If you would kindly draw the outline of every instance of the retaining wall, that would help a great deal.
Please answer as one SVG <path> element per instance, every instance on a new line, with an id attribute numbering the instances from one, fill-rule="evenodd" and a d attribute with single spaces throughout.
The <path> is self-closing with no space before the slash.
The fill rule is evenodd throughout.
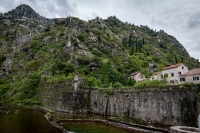
<path id="1" fill-rule="evenodd" d="M 39 97 L 42 103 L 42 106 L 53 110 L 68 112 L 73 113 L 84 113 L 89 112 L 97 113 L 103 115 L 108 115 L 112 116 L 125 117 L 133 119 L 140 119 L 148 123 L 157 124 L 167 125 L 171 126 L 174 125 L 178 125 L 197 126 L 198 108 L 198 91 L 196 87 L 188 89 L 178 89 L 170 88 L 163 90 L 149 88 L 141 90 L 131 89 L 110 89 L 98 91 L 91 91 L 87 90 L 80 92 L 75 92 L 68 88 L 62 87 L 58 88 L 50 87 L 41 88 L 39 92 Z"/>

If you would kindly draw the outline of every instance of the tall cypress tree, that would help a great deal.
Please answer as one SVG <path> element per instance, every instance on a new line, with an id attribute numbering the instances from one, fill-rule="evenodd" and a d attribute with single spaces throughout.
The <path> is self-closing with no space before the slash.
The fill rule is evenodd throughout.
<path id="1" fill-rule="evenodd" d="M 131 47 L 131 55 L 132 55 L 134 51 L 134 46 L 132 42 Z"/>
<path id="2" fill-rule="evenodd" d="M 145 42 L 144 39 L 143 37 L 143 39 L 143 46 Z"/>
<path id="3" fill-rule="evenodd" d="M 139 52 L 141 52 L 141 49 L 145 42 L 144 37 L 142 41 L 139 45 L 138 43 L 139 48 Z"/>
<path id="4" fill-rule="evenodd" d="M 138 52 L 138 47 L 137 36 L 136 39 L 136 52 Z"/>
<path id="5" fill-rule="evenodd" d="M 138 43 L 138 50 L 141 54 L 141 46 L 142 44 L 140 40 Z"/>
<path id="6" fill-rule="evenodd" d="M 184 61 L 183 57 L 181 57 L 181 63 L 185 62 Z"/>
<path id="7" fill-rule="evenodd" d="M 123 39 L 122 43 L 123 43 L 125 48 L 127 48 L 127 42 L 126 37 L 124 38 Z"/>
<path id="8" fill-rule="evenodd" d="M 129 47 L 131 47 L 132 42 L 131 38 L 132 40 L 132 34 L 130 32 L 129 39 Z"/>

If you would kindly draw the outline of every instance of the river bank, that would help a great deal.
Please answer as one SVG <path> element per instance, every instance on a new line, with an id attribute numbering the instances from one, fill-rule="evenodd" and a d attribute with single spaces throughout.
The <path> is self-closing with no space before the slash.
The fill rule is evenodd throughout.
<path id="1" fill-rule="evenodd" d="M 5 133 L 13 133 L 11 132 L 20 133 L 26 133 L 28 132 L 33 133 L 37 132 L 38 133 L 47 133 L 45 132 L 52 133 L 60 133 L 60 132 L 57 128 L 53 127 L 52 126 L 46 119 L 44 116 L 44 113 L 35 109 L 19 107 L 1 107 L 0 110 L 1 110 L 0 115 L 0 123 L 1 121 L 0 128 L 0 132 Z"/>
<path id="2" fill-rule="evenodd" d="M 59 117 L 55 115 L 55 114 L 59 113 L 48 109 L 43 108 L 39 106 L 35 106 L 27 108 L 21 107 L 23 106 L 17 107 L 5 107 L 8 108 L 6 111 L 4 106 L 3 108 L 1 105 L 0 109 L 0 113 L 4 114 L 5 116 L 8 111 L 8 114 L 14 116 L 15 114 L 16 116 L 19 110 L 19 113 L 24 112 L 25 114 L 26 117 L 29 118 L 36 120 L 35 118 L 38 117 L 34 113 L 32 117 L 31 114 L 27 115 L 27 112 L 31 112 L 37 113 L 37 111 L 42 112 L 38 114 L 40 114 L 39 119 L 43 119 L 42 118 L 40 118 L 41 114 L 42 116 L 52 127 L 57 129 L 59 132 L 64 133 L 68 133 L 68 131 L 64 128 L 67 124 L 68 125 L 72 124 L 80 126 L 88 124 L 90 125 L 94 125 L 98 124 L 107 126 L 104 128 L 113 127 L 119 130 L 120 131 L 121 130 L 129 132 L 138 133 L 142 132 L 143 133 L 153 133 L 155 132 L 168 133 L 168 130 L 147 126 L 125 122 L 121 120 L 111 119 L 112 118 L 98 116 L 88 117 L 84 116 L 82 119 L 78 114 L 76 118 L 71 117 L 71 118 L 66 115 L 71 115 L 71 116 L 75 115 L 76 117 L 76 114 L 60 113 L 66 117 Z M 5 124 L 3 125 L 6 125 L 6 123 L 4 122 Z M 22 113 L 20 116 L 23 115 Z M 22 110 L 27 110 L 25 111 Z M 85 114 L 80 114 L 83 115 Z"/>
<path id="3" fill-rule="evenodd" d="M 153 133 L 157 132 L 164 133 L 168 133 L 169 131 L 165 129 L 158 128 L 147 126 L 136 124 L 134 124 L 122 121 L 121 120 L 109 119 L 105 120 L 107 119 L 60 119 L 54 118 L 54 111 L 37 106 L 37 110 L 38 109 L 46 113 L 45 116 L 45 117 L 49 123 L 53 126 L 57 128 L 64 133 L 68 133 L 67 132 L 62 126 L 59 125 L 64 125 L 64 123 L 80 123 L 85 124 L 83 123 L 98 124 L 103 124 L 107 125 L 123 130 L 130 132 L 137 133 Z"/>

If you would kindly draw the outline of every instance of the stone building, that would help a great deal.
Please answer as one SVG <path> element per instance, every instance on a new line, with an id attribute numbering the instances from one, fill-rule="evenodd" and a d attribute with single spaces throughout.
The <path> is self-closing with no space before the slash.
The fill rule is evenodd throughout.
<path id="1" fill-rule="evenodd" d="M 136 82 L 140 82 L 144 80 L 145 80 L 145 76 L 139 72 L 134 72 L 130 74 L 129 77 L 130 78 L 134 79 Z"/>
<path id="2" fill-rule="evenodd" d="M 193 69 L 191 70 L 186 73 L 182 74 L 179 76 L 179 80 L 180 84 L 187 83 L 192 83 L 190 82 L 195 83 L 200 83 L 200 68 L 195 68 L 197 69 Z"/>
<path id="3" fill-rule="evenodd" d="M 179 77 L 180 75 L 185 73 L 188 72 L 188 67 L 183 64 L 184 63 L 178 63 L 180 64 L 171 65 L 167 66 L 161 71 L 153 75 L 150 79 L 151 80 L 161 80 L 165 79 L 171 84 L 178 84 L 179 82 Z"/>

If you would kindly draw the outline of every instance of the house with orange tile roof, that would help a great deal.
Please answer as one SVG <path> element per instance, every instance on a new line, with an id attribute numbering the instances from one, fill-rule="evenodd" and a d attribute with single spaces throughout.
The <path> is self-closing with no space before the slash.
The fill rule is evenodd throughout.
<path id="1" fill-rule="evenodd" d="M 162 71 L 158 72 L 151 77 L 150 80 L 161 80 L 165 79 L 171 84 L 178 84 L 179 82 L 179 77 L 180 75 L 185 73 L 188 72 L 188 67 L 186 66 L 182 63 L 177 63 L 179 64 L 170 65 L 165 67 Z"/>
<path id="2" fill-rule="evenodd" d="M 138 71 L 139 72 L 134 72 L 130 74 L 128 78 L 132 78 L 133 79 L 137 82 L 141 82 L 141 81 L 145 80 L 145 76 Z"/>
<path id="3" fill-rule="evenodd" d="M 179 78 L 179 82 L 180 84 L 187 83 L 192 83 L 190 82 L 195 83 L 200 83 L 200 68 L 197 68 L 193 69 L 189 71 L 186 73 L 180 75 Z"/>

